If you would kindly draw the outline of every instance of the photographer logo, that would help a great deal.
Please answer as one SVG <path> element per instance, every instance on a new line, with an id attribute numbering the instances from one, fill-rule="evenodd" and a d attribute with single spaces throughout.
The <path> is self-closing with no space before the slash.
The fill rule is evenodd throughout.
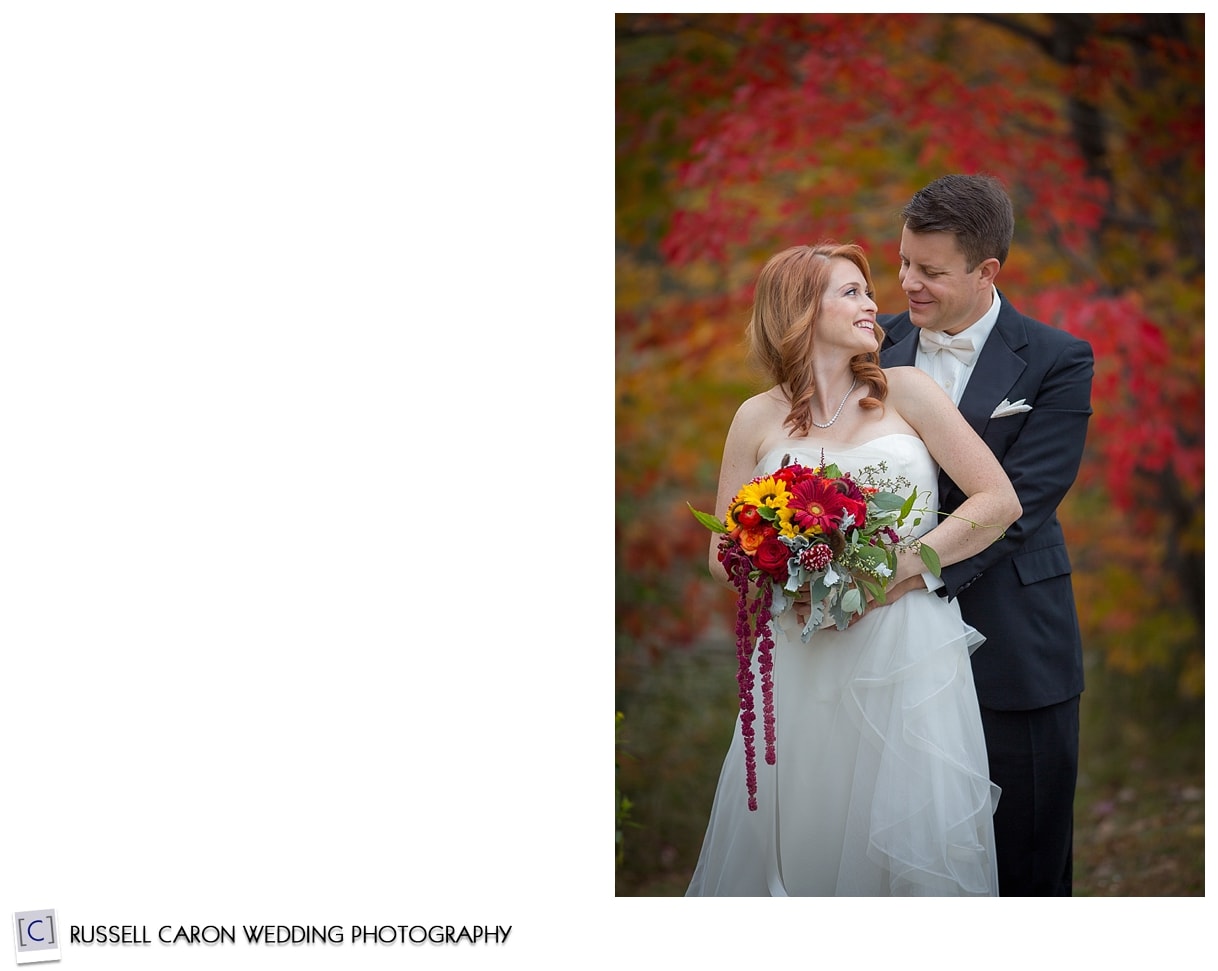
<path id="1" fill-rule="evenodd" d="M 37 910 L 17 912 L 13 914 L 14 943 L 17 965 L 53 961 L 58 961 L 60 957 L 58 930 L 54 909 Z"/>

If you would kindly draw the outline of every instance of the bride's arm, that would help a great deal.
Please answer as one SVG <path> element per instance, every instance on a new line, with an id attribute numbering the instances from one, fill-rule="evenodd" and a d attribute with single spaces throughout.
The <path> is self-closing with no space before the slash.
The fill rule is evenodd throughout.
<path id="1" fill-rule="evenodd" d="M 928 375 L 914 368 L 903 367 L 888 369 L 889 387 L 888 401 L 917 432 L 940 467 L 969 496 L 952 515 L 941 517 L 939 524 L 920 538 L 934 549 L 943 565 L 959 562 L 981 551 L 998 539 L 1006 528 L 1020 517 L 1021 507 L 1010 481 L 995 457 L 949 399 Z M 898 568 L 893 580 L 893 586 L 924 572 L 925 568 L 917 552 L 907 551 L 898 556 Z"/>
<path id="2" fill-rule="evenodd" d="M 723 520 L 729 505 L 742 486 L 751 480 L 758 458 L 758 451 L 764 435 L 766 419 L 772 417 L 774 405 L 768 400 L 770 392 L 747 400 L 737 409 L 726 438 L 720 470 L 717 494 L 713 515 Z M 726 572 L 718 558 L 718 547 L 723 533 L 711 533 L 708 564 L 712 577 L 725 584 L 731 584 Z"/>

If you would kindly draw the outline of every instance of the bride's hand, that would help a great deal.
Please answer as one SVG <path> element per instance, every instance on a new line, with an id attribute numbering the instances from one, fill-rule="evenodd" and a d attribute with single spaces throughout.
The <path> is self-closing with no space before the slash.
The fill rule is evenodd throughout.
<path id="1" fill-rule="evenodd" d="M 876 600 L 869 592 L 866 596 L 866 612 L 881 607 L 890 605 L 905 594 L 915 590 L 926 590 L 925 579 L 922 574 L 917 574 L 895 584 L 888 588 L 885 592 L 885 599 L 882 603 Z M 857 614 L 851 617 L 850 622 L 852 624 L 863 615 Z"/>

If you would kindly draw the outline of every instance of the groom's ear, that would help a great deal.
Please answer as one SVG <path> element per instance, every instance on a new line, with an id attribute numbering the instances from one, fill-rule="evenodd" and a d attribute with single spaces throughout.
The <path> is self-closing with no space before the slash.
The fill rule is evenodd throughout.
<path id="1" fill-rule="evenodd" d="M 996 258 L 990 258 L 983 261 L 978 265 L 979 275 L 979 287 L 992 285 L 995 281 L 1001 268 L 1001 262 Z"/>

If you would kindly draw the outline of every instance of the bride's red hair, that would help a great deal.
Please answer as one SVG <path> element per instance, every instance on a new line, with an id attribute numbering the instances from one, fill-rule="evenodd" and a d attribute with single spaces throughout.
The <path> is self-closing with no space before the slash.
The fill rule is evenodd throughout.
<path id="1" fill-rule="evenodd" d="M 845 258 L 854 263 L 863 275 L 869 291 L 874 289 L 870 268 L 863 251 L 859 245 L 826 242 L 813 246 L 801 245 L 784 250 L 771 258 L 761 270 L 755 290 L 753 313 L 746 331 L 750 357 L 786 390 L 793 405 L 785 421 L 795 437 L 807 437 L 812 426 L 811 400 L 816 390 L 812 370 L 812 333 L 820 313 L 833 258 Z M 883 341 L 883 331 L 876 326 L 877 350 L 858 355 L 851 359 L 851 367 L 856 377 L 868 386 L 870 393 L 858 402 L 864 410 L 882 407 L 887 394 L 887 379 L 879 363 L 878 347 Z"/>

